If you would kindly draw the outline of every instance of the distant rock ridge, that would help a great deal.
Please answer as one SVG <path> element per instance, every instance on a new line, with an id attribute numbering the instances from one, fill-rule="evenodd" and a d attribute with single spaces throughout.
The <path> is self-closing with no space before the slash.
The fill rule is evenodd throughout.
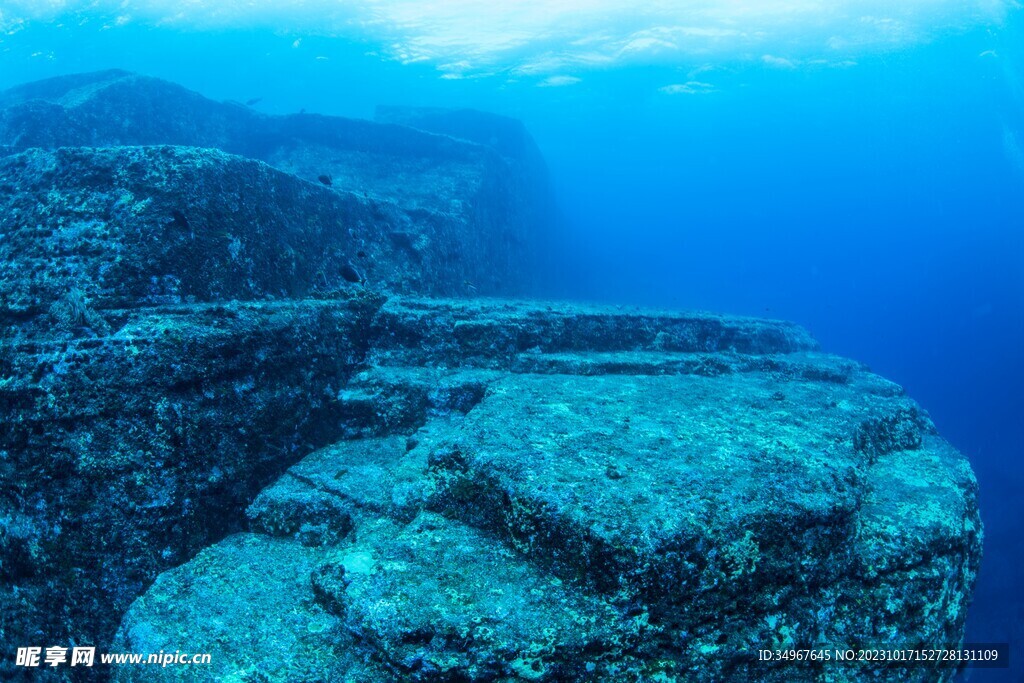
<path id="1" fill-rule="evenodd" d="M 519 123 L 480 113 L 381 109 L 382 124 L 314 116 L 266 117 L 240 105 L 216 103 L 164 81 L 116 71 L 39 81 L 0 94 L 0 291 L 0 679 L 37 681 L 39 672 L 14 665 L 15 646 L 96 645 L 100 651 L 211 652 L 211 667 L 119 667 L 45 671 L 46 680 L 301 682 L 483 681 L 950 680 L 954 669 L 758 662 L 758 649 L 957 644 L 980 562 L 982 531 L 971 467 L 900 387 L 820 348 L 808 332 L 791 323 L 694 312 L 674 312 L 476 296 L 482 290 L 510 295 L 531 285 L 530 257 L 549 207 L 538 153 Z"/>
<path id="2" fill-rule="evenodd" d="M 413 107 L 389 105 L 381 105 L 376 108 L 374 120 L 380 123 L 395 124 L 480 144 L 493 149 L 503 156 L 523 164 L 543 168 L 543 161 L 540 152 L 523 123 L 515 119 L 469 109 L 454 109 L 431 107 Z"/>
<path id="3" fill-rule="evenodd" d="M 478 294 L 515 294 L 535 288 L 535 255 L 554 222 L 551 197 L 542 158 L 521 124 L 516 135 L 498 135 L 495 147 L 472 140 L 475 129 L 501 117 L 475 112 L 454 112 L 442 135 L 410 127 L 314 114 L 266 115 L 239 104 L 215 102 L 171 82 L 118 70 L 54 78 L 13 88 L 0 94 L 0 143 L 9 149 L 165 145 L 211 148 L 265 162 L 278 169 L 320 185 L 320 177 L 328 178 L 332 188 L 391 205 L 404 212 L 421 237 L 433 233 L 432 249 L 445 255 L 457 276 L 442 285 L 425 283 L 418 293 L 466 294 L 467 281 Z M 436 111 L 432 122 L 439 127 L 445 116 Z M 470 132 L 458 139 L 449 135 L 465 128 Z"/>

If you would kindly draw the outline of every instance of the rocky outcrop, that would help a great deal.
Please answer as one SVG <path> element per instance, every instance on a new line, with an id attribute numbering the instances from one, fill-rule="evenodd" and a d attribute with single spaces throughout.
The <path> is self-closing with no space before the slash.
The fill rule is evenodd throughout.
<path id="1" fill-rule="evenodd" d="M 955 644 L 960 638 L 980 556 L 981 531 L 972 470 L 903 390 L 852 361 L 825 354 L 805 331 L 789 322 L 494 298 L 444 298 L 480 271 L 512 273 L 491 258 L 505 247 L 500 226 L 481 219 L 478 189 L 490 183 L 518 202 L 528 196 L 500 179 L 526 175 L 531 153 L 516 125 L 487 116 L 416 111 L 385 115 L 423 128 L 317 119 L 318 134 L 271 135 L 299 124 L 200 98 L 168 84 L 117 72 L 31 84 L 0 97 L 0 237 L 0 603 L 4 640 L 0 678 L 38 678 L 39 671 L 15 666 L 11 647 L 87 644 L 104 651 L 212 653 L 209 666 L 97 666 L 79 677 L 125 681 L 544 681 L 825 680 L 836 672 L 823 663 L 760 663 L 759 649 Z M 843 667 L 847 679 L 950 679 L 952 670 L 879 665 Z M 304 178 L 328 153 L 365 144 L 334 169 L 332 186 Z M 436 195 L 478 206 L 462 213 L 419 205 L 414 193 L 436 181 Z M 370 175 L 384 169 L 421 169 L 404 197 Z M 54 681 L 73 677 L 59 666 L 45 672 Z M 92 142 L 102 147 L 26 148 Z M 473 243 L 460 240 L 469 229 L 484 230 Z M 180 106 L 159 110 L 171 92 Z"/>
<path id="2" fill-rule="evenodd" d="M 537 246 L 553 223 L 550 196 L 542 159 L 521 125 L 514 138 L 509 134 L 479 138 L 477 120 L 495 119 L 483 114 L 452 112 L 447 123 L 444 114 L 436 111 L 430 128 L 446 134 L 435 134 L 405 126 L 303 113 L 270 117 L 237 103 L 219 103 L 167 81 L 116 70 L 54 78 L 0 92 L 0 143 L 10 149 L 166 145 L 210 148 L 261 161 L 300 178 L 369 200 L 385 214 L 401 213 L 404 219 L 390 230 L 395 248 L 409 250 L 411 258 L 426 250 L 447 261 L 451 281 L 418 283 L 417 293 L 468 294 L 508 294 L 531 290 L 534 285 Z"/>
<path id="3" fill-rule="evenodd" d="M 0 201 L 4 239 L 0 244 L 0 319 L 28 321 L 55 308 L 81 307 L 79 325 L 100 324 L 93 311 L 179 303 L 300 298 L 368 286 L 378 290 L 435 293 L 463 289 L 467 277 L 473 274 L 473 258 L 453 260 L 445 245 L 450 238 L 440 227 L 418 224 L 396 206 L 312 184 L 259 162 L 207 149 L 159 146 L 143 147 L 36 149 L 0 158 L 0 178 L 5 190 Z"/>
<path id="4" fill-rule="evenodd" d="M 958 641 L 978 564 L 980 533 L 974 478 L 965 460 L 937 435 L 929 419 L 899 388 L 855 363 L 821 353 L 800 328 L 766 321 L 522 303 L 390 300 L 377 311 L 366 365 L 355 373 L 340 398 L 352 420 L 347 439 L 308 455 L 260 494 L 249 508 L 250 533 L 230 537 L 165 576 L 129 609 L 118 636 L 118 648 L 154 652 L 180 642 L 232 654 L 214 666 L 217 673 L 263 671 L 250 652 L 246 617 L 257 604 L 264 618 L 325 625 L 302 647 L 317 652 L 331 642 L 330 661 L 317 660 L 332 680 L 617 680 L 818 680 L 830 668 L 826 664 L 773 666 L 757 661 L 757 650 L 829 644 L 845 649 L 876 643 L 920 644 Z M 269 553 L 296 598 L 271 613 L 247 576 Z M 260 657 L 294 661 L 293 681 L 303 679 L 305 656 L 289 654 L 293 642 L 262 635 Z M 951 671 L 847 668 L 852 681 L 877 675 L 934 681 Z M 232 596 L 215 631 L 196 630 L 212 594 Z M 894 420 L 917 439 L 889 441 Z M 221 582 L 193 595 L 192 587 L 212 574 Z M 141 680 L 138 670 L 122 669 L 117 680 Z M 666 338 L 689 341 L 666 349 Z M 459 331 L 470 320 L 474 334 Z"/>

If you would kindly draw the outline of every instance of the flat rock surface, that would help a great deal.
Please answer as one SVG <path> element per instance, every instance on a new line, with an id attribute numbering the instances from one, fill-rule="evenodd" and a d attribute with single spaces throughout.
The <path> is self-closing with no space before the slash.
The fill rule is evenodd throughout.
<path id="1" fill-rule="evenodd" d="M 599 597 L 573 589 L 554 576 L 547 575 L 489 535 L 434 514 L 424 513 L 405 526 L 395 538 L 363 538 L 344 555 L 338 567 L 344 576 L 344 587 L 335 594 L 350 628 L 373 645 L 396 674 L 424 680 L 492 680 L 501 676 L 535 681 L 607 675 L 607 653 L 629 650 L 640 642 L 642 620 L 622 618 L 620 611 Z"/>

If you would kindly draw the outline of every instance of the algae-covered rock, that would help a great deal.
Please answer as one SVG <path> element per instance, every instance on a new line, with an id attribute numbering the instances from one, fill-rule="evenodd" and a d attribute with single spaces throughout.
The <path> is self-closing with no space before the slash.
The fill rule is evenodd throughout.
<path id="1" fill-rule="evenodd" d="M 767 622 L 786 625 L 786 638 L 806 646 L 824 642 L 845 648 L 870 643 L 955 642 L 950 622 L 928 624 L 901 605 L 912 601 L 928 613 L 943 613 L 962 627 L 968 602 L 962 588 L 974 583 L 980 544 L 972 475 L 911 403 L 861 371 L 847 385 L 779 379 L 771 374 L 755 371 L 717 376 L 622 376 L 582 377 L 514 375 L 491 385 L 487 397 L 431 457 L 429 475 L 438 482 L 431 506 L 451 516 L 492 531 L 535 562 L 568 581 L 598 589 L 625 604 L 641 604 L 669 640 L 661 657 L 667 672 L 705 676 L 758 675 L 758 665 L 748 662 L 759 647 L 784 642 L 764 629 Z M 863 416 L 915 413 L 925 439 L 911 450 L 901 449 L 876 462 L 855 447 Z M 874 559 L 880 548 L 898 567 Z M 890 500 L 891 508 L 873 502 Z"/>
<path id="2" fill-rule="evenodd" d="M 502 299 L 421 297 L 515 291 L 528 282 L 526 253 L 545 200 L 529 182 L 539 162 L 521 126 L 479 113 L 393 110 L 381 114 L 402 126 L 309 116 L 266 117 L 238 104 L 213 102 L 170 84 L 117 71 L 31 83 L 0 96 L 0 678 L 61 680 L 299 682 L 483 681 L 622 682 L 713 680 L 950 680 L 951 668 L 758 660 L 761 649 L 955 646 L 960 640 L 982 548 L 976 484 L 968 464 L 902 389 L 851 361 L 823 353 L 807 332 L 791 323 L 718 315 Z M 35 670 L 15 665 L 14 647 L 77 645 L 108 651 L 210 653 L 208 665 Z"/>
<path id="3" fill-rule="evenodd" d="M 186 646 L 189 654 L 211 654 L 210 663 L 161 667 L 124 665 L 113 667 L 112 680 L 122 682 L 211 680 L 227 683 L 250 683 L 262 681 L 330 681 L 364 683 L 387 680 L 386 670 L 362 661 L 340 618 L 324 609 L 315 597 L 312 580 L 323 558 L 296 543 L 252 534 L 237 534 L 200 553 L 191 563 L 163 574 L 125 616 L 123 629 L 113 647 L 126 652 L 178 653 Z"/>
<path id="4" fill-rule="evenodd" d="M 625 618 L 621 611 L 598 596 L 578 590 L 547 574 L 487 534 L 437 515 L 424 513 L 405 526 L 394 538 L 369 535 L 353 546 L 337 562 L 345 579 L 334 597 L 349 629 L 371 645 L 395 675 L 412 680 L 492 680 L 503 677 L 524 680 L 560 680 L 600 677 L 641 642 L 643 620 Z"/>
<path id="5" fill-rule="evenodd" d="M 139 306 L 217 301 L 299 298 L 365 287 L 431 293 L 458 291 L 466 277 L 474 276 L 472 260 L 452 265 L 448 259 L 445 235 L 420 226 L 425 247 L 415 252 L 395 243 L 392 232 L 412 229 L 410 216 L 393 206 L 309 183 L 258 162 L 208 149 L 173 147 L 121 147 L 106 149 L 65 148 L 54 151 L 33 150 L 0 159 L 0 235 L 0 319 L 17 322 L 49 312 L 46 326 L 96 327 L 96 310 Z"/>
<path id="6" fill-rule="evenodd" d="M 244 526 L 244 509 L 259 490 L 302 455 L 342 437 L 344 408 L 336 395 L 364 354 L 362 333 L 380 302 L 369 295 L 329 301 L 169 306 L 119 313 L 104 336 L 6 339 L 0 346 L 0 442 L 3 512 L 0 534 L 4 580 L 0 601 L 9 646 L 45 635 L 47 640 L 107 644 L 124 610 L 158 573 L 184 561 L 213 541 Z"/>
<path id="7" fill-rule="evenodd" d="M 815 351 L 797 329 L 741 319 L 515 302 L 391 301 L 376 313 L 373 367 L 355 373 L 351 386 L 367 407 L 407 417 L 377 423 L 376 432 L 311 453 L 260 495 L 250 511 L 254 529 L 314 549 L 325 562 L 314 581 L 321 604 L 359 638 L 350 646 L 398 680 L 541 681 L 805 680 L 946 679 L 953 669 L 760 663 L 760 649 L 890 647 L 959 642 L 978 565 L 980 540 L 975 481 L 965 460 L 938 436 L 928 417 L 895 385 L 848 361 Z M 482 325 L 528 340 L 532 350 L 518 354 L 492 333 L 493 348 L 439 332 L 470 311 Z M 682 338 L 707 339 L 707 329 L 732 329 L 724 350 L 660 351 L 652 341 L 667 329 Z M 483 385 L 469 404 L 442 403 L 430 408 L 428 398 L 439 386 L 468 386 Z M 598 351 L 586 351 L 584 337 L 570 332 L 584 318 Z M 737 352 L 758 341 L 768 353 Z M 452 358 L 451 369 L 436 368 L 439 357 Z M 156 631 L 165 628 L 159 614 L 149 622 Z M 149 619 L 142 610 L 132 610 L 136 623 Z M 200 607 L 184 600 L 182 613 Z"/>
<path id="8" fill-rule="evenodd" d="M 358 300 L 198 307 L 176 315 L 209 325 L 227 310 L 231 323 L 203 345 L 197 329 L 175 339 L 190 351 L 178 374 L 134 376 L 126 365 L 117 394 L 138 397 L 139 442 L 166 443 L 152 462 L 169 482 L 201 470 L 212 484 L 170 490 L 166 505 L 138 504 L 118 492 L 119 470 L 96 463 L 109 492 L 76 493 L 71 481 L 62 485 L 68 497 L 124 501 L 131 521 L 102 508 L 81 520 L 131 532 L 116 563 L 103 573 L 110 582 L 134 565 L 140 580 L 240 526 L 247 499 L 252 554 L 275 537 L 275 561 L 307 571 L 316 608 L 331 616 L 332 680 L 819 680 L 835 671 L 824 664 L 770 665 L 756 660 L 758 650 L 826 644 L 840 649 L 891 644 L 911 646 L 959 642 L 978 565 L 981 539 L 974 478 L 964 458 L 938 436 L 931 421 L 897 386 L 848 361 L 818 352 L 796 328 L 746 319 L 536 303 Z M 273 428 L 254 420 L 247 401 L 222 403 L 248 359 L 230 360 L 220 380 L 213 363 L 254 324 L 274 338 L 270 315 L 338 315 L 339 308 L 360 313 L 346 329 L 332 316 L 328 328 L 291 316 L 298 338 L 360 341 L 325 392 L 295 392 L 295 402 L 322 395 L 324 403 L 306 418 L 319 428 L 279 457 L 257 446 Z M 207 642 L 201 614 L 218 591 L 234 596 L 219 639 L 210 646 L 226 667 L 268 680 L 321 680 L 294 661 L 276 669 L 246 656 L 252 638 L 271 639 L 243 607 L 261 590 L 231 540 L 199 557 L 226 557 L 205 592 L 189 593 L 192 573 L 210 574 L 201 558 L 165 574 L 127 613 L 117 643 Z M 25 509 L 9 525 L 11 556 L 23 558 L 23 584 L 50 571 L 33 539 L 32 524 L 47 520 Z M 948 678 L 952 670 L 862 668 L 842 668 L 847 680 Z M 173 408 L 148 417 L 143 407 L 182 382 L 198 382 L 205 392 L 180 395 Z M 508 335 L 445 335 L 455 318 L 472 319 Z M 132 340 L 167 326 L 151 313 L 121 328 Z M 117 443 L 99 415 L 78 428 L 103 444 Z M 697 350 L 663 351 L 665 329 L 681 338 L 704 339 Z M 252 435 L 246 461 L 226 457 L 243 440 L 207 445 L 232 433 Z M 285 339 L 276 362 L 301 365 L 308 350 Z M 26 425 L 20 432 L 43 447 L 58 435 Z M 141 540 L 166 543 L 166 558 L 137 553 Z M 296 462 L 276 482 L 255 495 L 276 464 Z M 325 377 L 328 359 L 321 356 L 299 382 Z M 179 477 L 168 459 L 176 452 L 195 454 Z M 707 330 L 731 330 L 720 351 L 708 342 Z M 278 387 L 287 375 L 268 375 L 244 385 Z M 96 628 L 95 616 L 78 604 L 80 629 Z M 173 541 L 174 518 L 198 535 Z M 112 547 L 73 547 L 101 561 Z M 312 609 L 306 598 L 296 606 L 275 602 L 278 613 Z M 154 490 L 149 478 L 131 487 L 137 497 Z M 144 462 L 127 452 L 125 466 L 137 474 Z M 248 481 L 229 496 L 219 480 Z M 346 437 L 295 462 L 306 449 Z M 586 350 L 581 319 L 598 350 Z M 125 599 L 142 585 L 121 583 Z M 174 681 L 179 669 L 153 676 Z"/>

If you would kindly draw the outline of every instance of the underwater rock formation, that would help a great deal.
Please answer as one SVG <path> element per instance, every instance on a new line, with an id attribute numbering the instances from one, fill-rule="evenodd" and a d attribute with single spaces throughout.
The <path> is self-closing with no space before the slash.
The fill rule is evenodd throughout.
<path id="1" fill-rule="evenodd" d="M 28 676 L 9 651 L 15 646 L 93 644 L 103 651 L 212 653 L 209 667 L 95 667 L 92 677 L 122 681 L 575 681 L 796 680 L 949 679 L 953 670 L 759 662 L 759 649 L 955 644 L 960 640 L 980 558 L 981 530 L 973 472 L 902 389 L 848 360 L 829 355 L 800 327 L 780 321 L 505 299 L 441 298 L 493 263 L 484 242 L 502 243 L 502 226 L 464 212 L 433 223 L 410 196 L 387 195 L 388 180 L 352 158 L 330 169 L 331 186 L 281 161 L 295 145 L 270 135 L 288 122 L 206 100 L 168 84 L 116 72 L 30 84 L 2 96 L 0 176 L 0 610 L 4 640 L 0 677 Z M 471 167 L 485 185 L 535 166 L 515 124 L 481 115 L 392 110 L 382 116 L 436 131 L 331 120 L 321 125 L 390 140 L 391 169 L 421 167 L 421 187 Z M 182 106 L 162 121 L 141 116 L 171 91 Z M 482 201 L 469 181 L 439 193 L 468 205 Z M 462 166 L 419 154 L 425 148 L 489 161 Z M 91 141 L 104 147 L 33 148 Z M 482 230 L 474 242 L 461 242 L 460 230 Z"/>
<path id="2" fill-rule="evenodd" d="M 802 330 L 785 324 L 711 316 L 628 312 L 568 305 L 390 299 L 377 311 L 367 358 L 340 396 L 350 420 L 348 438 L 307 456 L 261 493 L 249 508 L 250 532 L 229 537 L 164 576 L 128 610 L 116 642 L 123 650 L 156 652 L 182 642 L 223 653 L 216 674 L 269 672 L 270 679 L 387 680 L 818 680 L 828 665 L 770 666 L 756 660 L 757 650 L 830 643 L 843 648 L 875 643 L 957 642 L 981 551 L 974 479 L 966 460 L 936 434 L 932 423 L 900 388 L 852 362 L 819 352 Z M 250 577 L 269 559 L 291 597 L 284 602 Z M 286 639 L 240 627 L 258 616 L 272 623 L 293 623 Z M 207 605 L 220 595 L 229 596 L 211 625 Z M 116 680 L 150 680 L 125 668 Z M 914 441 L 890 439 L 895 424 Z M 161 680 L 181 680 L 182 671 L 164 670 Z M 850 669 L 851 681 L 880 673 Z M 935 670 L 920 670 L 918 680 L 936 680 Z"/>
<path id="3" fill-rule="evenodd" d="M 166 145 L 212 148 L 264 162 L 283 171 L 320 185 L 320 176 L 330 178 L 330 188 L 371 200 L 384 214 L 403 213 L 404 221 L 389 230 L 395 247 L 407 250 L 411 259 L 429 254 L 446 261 L 452 282 L 431 281 L 427 272 L 416 291 L 422 293 L 467 294 L 467 281 L 478 294 L 512 294 L 530 290 L 534 286 L 536 246 L 553 224 L 550 193 L 543 161 L 524 129 L 478 138 L 479 120 L 489 121 L 501 118 L 472 112 L 453 112 L 441 135 L 405 126 L 313 114 L 265 115 L 238 103 L 215 102 L 175 84 L 127 72 L 115 70 L 47 79 L 0 92 L 0 149 Z M 447 119 L 435 111 L 434 127 Z M 458 140 L 450 135 L 465 130 Z"/>

